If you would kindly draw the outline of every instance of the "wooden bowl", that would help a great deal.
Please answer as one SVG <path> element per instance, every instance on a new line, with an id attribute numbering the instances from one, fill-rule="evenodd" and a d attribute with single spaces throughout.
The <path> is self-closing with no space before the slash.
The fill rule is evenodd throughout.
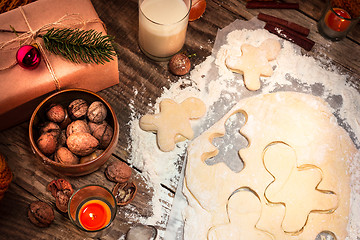
<path id="1" fill-rule="evenodd" d="M 100 168 L 109 158 L 115 149 L 118 141 L 119 133 L 119 126 L 116 115 L 113 109 L 107 101 L 97 94 L 88 90 L 80 89 L 67 89 L 55 93 L 43 100 L 34 111 L 31 117 L 29 127 L 29 136 L 31 147 L 37 158 L 41 160 L 41 161 L 48 170 L 54 173 L 59 173 L 66 176 L 82 176 L 93 172 Z M 106 119 L 107 123 L 113 128 L 114 132 L 110 143 L 106 149 L 96 158 L 88 162 L 71 165 L 65 165 L 54 161 L 43 154 L 37 146 L 36 142 L 39 137 L 39 126 L 43 123 L 47 121 L 46 112 L 50 105 L 56 103 L 66 107 L 74 100 L 79 98 L 83 99 L 89 103 L 96 101 L 101 101 L 106 106 L 108 113 Z"/>

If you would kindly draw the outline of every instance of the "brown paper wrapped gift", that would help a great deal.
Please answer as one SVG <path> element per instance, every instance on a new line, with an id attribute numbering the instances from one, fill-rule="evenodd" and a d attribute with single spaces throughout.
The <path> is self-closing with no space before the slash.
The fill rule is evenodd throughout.
<path id="1" fill-rule="evenodd" d="M 20 67 L 16 62 L 16 53 L 20 45 L 19 41 L 8 44 L 11 41 L 16 38 L 16 34 L 12 32 L 0 32 L 0 131 L 28 119 L 38 103 L 45 97 L 54 92 L 61 89 L 74 88 L 81 88 L 90 90 L 96 92 L 119 83 L 118 64 L 117 58 L 105 64 L 82 64 L 73 63 L 60 56 L 49 53 L 45 48 L 42 40 L 39 36 L 34 39 L 28 38 L 21 42 L 34 43 L 40 44 L 44 50 L 42 50 L 42 59 L 40 64 L 36 69 L 30 70 Z M 91 0 L 38 0 L 38 1 L 2 14 L 0 16 L 0 29 L 4 29 L 11 30 L 11 26 L 18 32 L 26 32 L 31 36 L 31 32 L 35 34 L 38 29 L 43 30 L 50 27 L 61 27 L 78 28 L 86 30 L 93 29 L 106 35 L 104 27 L 92 5 Z"/>

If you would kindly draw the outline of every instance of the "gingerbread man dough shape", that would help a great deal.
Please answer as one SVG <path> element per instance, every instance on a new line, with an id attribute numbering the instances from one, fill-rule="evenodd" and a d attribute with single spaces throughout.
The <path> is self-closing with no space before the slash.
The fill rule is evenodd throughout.
<path id="1" fill-rule="evenodd" d="M 190 120 L 194 119 L 198 119 L 204 115 L 206 111 L 206 107 L 204 103 L 198 98 L 191 97 L 186 99 L 179 104 L 170 99 L 165 99 L 160 102 L 160 113 L 152 115 L 150 114 L 145 115 L 139 120 L 140 128 L 146 131 L 153 131 L 157 132 L 157 142 L 159 147 L 161 151 L 167 152 L 171 151 L 175 148 L 175 144 L 186 139 L 192 139 L 194 135 L 190 122 Z"/>
<path id="2" fill-rule="evenodd" d="M 265 189 L 265 197 L 270 203 L 277 204 L 283 204 L 286 210 L 282 225 L 283 231 L 290 233 L 298 233 L 303 229 L 308 219 L 309 214 L 313 212 L 322 213 L 331 213 L 337 208 L 338 202 L 336 194 L 328 190 L 319 190 L 318 186 L 322 180 L 322 170 L 311 164 L 297 166 L 297 157 L 295 151 L 288 145 L 284 143 L 278 142 L 269 145 L 264 152 L 264 164 L 268 172 L 274 177 L 274 181 Z"/>
<path id="3" fill-rule="evenodd" d="M 208 240 L 218 240 L 222 239 L 227 240 L 241 240 L 245 239 L 264 240 L 271 240 L 273 239 L 270 234 L 257 228 L 256 225 L 260 217 L 262 208 L 261 205 L 260 200 L 257 196 L 251 189 L 245 188 L 241 188 L 230 197 L 227 206 L 227 210 L 228 214 L 229 222 L 228 224 L 220 225 L 214 227 L 209 230 L 208 236 Z"/>
<path id="4" fill-rule="evenodd" d="M 244 76 L 244 84 L 249 90 L 254 91 L 260 89 L 260 76 L 272 76 L 273 72 L 272 68 L 269 62 L 275 59 L 280 51 L 281 47 L 279 42 L 274 39 L 266 39 L 258 48 L 248 44 L 244 44 L 241 46 L 242 56 L 238 57 L 230 56 L 226 59 L 225 63 L 228 68 L 235 72 L 242 73 Z"/>

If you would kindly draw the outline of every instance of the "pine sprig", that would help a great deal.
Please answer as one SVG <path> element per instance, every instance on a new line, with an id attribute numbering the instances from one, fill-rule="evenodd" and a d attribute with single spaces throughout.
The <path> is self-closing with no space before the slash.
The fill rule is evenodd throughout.
<path id="1" fill-rule="evenodd" d="M 85 30 L 65 28 L 63 29 L 52 28 L 45 34 L 41 36 L 43 39 L 47 50 L 55 54 L 60 55 L 69 60 L 76 63 L 80 63 L 81 61 L 85 63 L 90 63 L 103 64 L 113 59 L 113 56 L 117 56 L 111 43 L 113 37 L 109 35 L 103 35 L 99 32 L 97 32 L 93 29 L 89 30 Z"/>

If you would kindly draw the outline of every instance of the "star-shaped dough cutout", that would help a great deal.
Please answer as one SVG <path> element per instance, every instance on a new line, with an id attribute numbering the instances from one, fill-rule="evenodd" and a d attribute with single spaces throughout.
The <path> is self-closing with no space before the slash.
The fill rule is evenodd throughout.
<path id="1" fill-rule="evenodd" d="M 204 115 L 206 111 L 206 107 L 204 103 L 198 98 L 191 97 L 186 99 L 179 104 L 174 101 L 170 99 L 165 99 L 161 101 L 159 106 L 160 110 L 160 113 L 151 115 L 151 114 L 144 115 L 140 120 L 140 128 L 146 131 L 153 131 L 157 133 L 157 142 L 159 147 L 161 151 L 167 152 L 171 151 L 175 148 L 175 144 L 186 139 L 193 139 L 194 133 L 189 120 L 198 119 Z"/>
<path id="2" fill-rule="evenodd" d="M 274 39 L 266 39 L 259 47 L 255 47 L 249 44 L 243 44 L 241 47 L 242 55 L 238 57 L 230 56 L 226 59 L 225 63 L 228 68 L 234 72 L 240 73 L 244 75 L 244 83 L 247 88 L 252 91 L 259 90 L 261 85 L 260 80 L 260 76 L 271 76 L 273 73 L 272 67 L 268 62 L 275 59 L 279 52 L 281 47 L 279 42 Z"/>
<path id="3" fill-rule="evenodd" d="M 297 166 L 296 153 L 290 146 L 284 143 L 277 142 L 272 144 L 267 147 L 264 153 L 264 164 L 268 172 L 274 177 L 274 181 L 268 185 L 265 191 L 265 197 L 270 203 L 277 204 L 281 204 L 285 206 L 285 215 L 282 224 L 283 230 L 288 233 L 298 233 L 305 227 L 309 214 L 314 213 L 332 213 L 338 206 L 338 199 L 335 193 L 329 190 L 319 190 L 318 186 L 322 180 L 322 174 L 321 169 L 309 164 Z"/>

